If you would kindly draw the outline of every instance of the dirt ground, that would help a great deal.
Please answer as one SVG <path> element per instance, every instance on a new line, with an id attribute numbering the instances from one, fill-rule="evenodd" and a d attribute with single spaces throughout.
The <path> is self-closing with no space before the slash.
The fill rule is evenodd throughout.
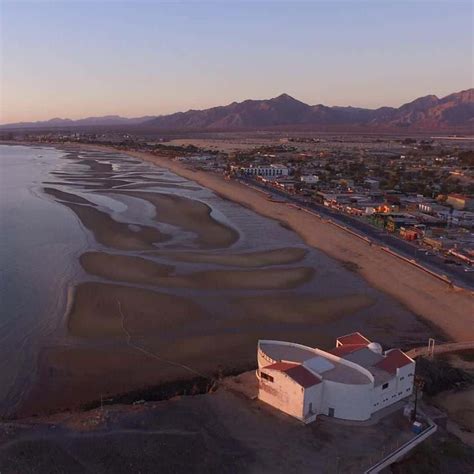
<path id="1" fill-rule="evenodd" d="M 87 412 L 57 414 L 49 418 L 23 420 L 19 423 L 0 424 L 0 472 L 4 474 L 105 472 L 176 473 L 358 473 L 362 472 L 389 446 L 406 441 L 412 436 L 406 419 L 398 412 L 389 415 L 373 425 L 353 425 L 322 418 L 310 425 L 304 425 L 257 400 L 250 400 L 228 389 L 220 388 L 215 393 L 177 398 L 162 402 L 150 402 L 142 405 L 112 406 Z"/>

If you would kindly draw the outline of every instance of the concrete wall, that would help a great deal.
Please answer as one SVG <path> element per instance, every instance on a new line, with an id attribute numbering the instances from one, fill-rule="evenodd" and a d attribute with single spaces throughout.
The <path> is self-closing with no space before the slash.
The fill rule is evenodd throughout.
<path id="1" fill-rule="evenodd" d="M 369 419 L 372 413 L 371 399 L 372 384 L 351 384 L 341 383 L 329 380 L 323 380 L 323 391 L 320 409 L 320 414 L 329 415 L 329 407 L 334 409 L 334 417 L 343 419 L 361 421 Z"/>
<path id="2" fill-rule="evenodd" d="M 387 382 L 388 386 L 384 389 L 384 384 L 376 386 L 372 392 L 372 411 L 373 413 L 394 403 L 410 395 L 413 391 L 413 387 L 415 368 L 415 363 L 413 363 L 398 369 L 394 377 Z"/>
<path id="3" fill-rule="evenodd" d="M 323 396 L 323 383 L 319 383 L 311 387 L 306 388 L 304 392 L 304 403 L 303 412 L 306 423 L 312 422 L 316 419 L 317 415 L 321 413 L 321 404 Z"/>
<path id="4" fill-rule="evenodd" d="M 273 383 L 260 376 L 258 398 L 263 401 L 288 414 L 302 420 L 304 419 L 303 406 L 304 408 L 304 389 L 282 371 L 262 369 L 260 375 L 263 373 L 273 377 Z"/>

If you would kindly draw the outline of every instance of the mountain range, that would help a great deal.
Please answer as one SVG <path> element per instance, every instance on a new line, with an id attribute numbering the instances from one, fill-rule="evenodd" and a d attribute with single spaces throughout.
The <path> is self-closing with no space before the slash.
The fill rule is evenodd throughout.
<path id="1" fill-rule="evenodd" d="M 298 128 L 312 129 L 361 127 L 366 129 L 453 130 L 474 131 L 474 89 L 467 90 L 451 94 L 442 98 L 432 95 L 421 97 L 398 108 L 386 107 L 375 109 L 318 105 L 308 105 L 286 94 L 267 100 L 246 100 L 240 103 L 234 102 L 228 105 L 201 110 L 192 110 L 154 117 L 127 118 L 116 116 L 92 117 L 79 120 L 61 119 L 56 118 L 48 121 L 1 125 L 0 129 L 21 128 L 60 128 L 106 126 L 131 126 L 138 128 L 154 129 L 158 131 L 219 131 Z"/>

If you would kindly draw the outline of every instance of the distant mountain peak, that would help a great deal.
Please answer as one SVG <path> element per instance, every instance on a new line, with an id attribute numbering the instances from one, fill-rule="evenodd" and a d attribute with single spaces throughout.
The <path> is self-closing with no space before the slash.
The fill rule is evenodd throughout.
<path id="1" fill-rule="evenodd" d="M 287 100 L 296 101 L 296 99 L 291 96 L 290 95 L 286 93 L 283 93 L 273 99 L 271 100 Z"/>
<path id="2" fill-rule="evenodd" d="M 246 100 L 202 110 L 190 110 L 167 115 L 129 119 L 114 115 L 76 120 L 55 118 L 45 122 L 39 122 L 3 125 L 1 129 L 16 128 L 62 128 L 104 126 L 141 126 L 158 130 L 182 131 L 189 130 L 252 130 L 279 127 L 291 127 L 315 129 L 330 127 L 347 128 L 355 127 L 368 129 L 372 128 L 386 129 L 409 128 L 415 130 L 426 130 L 449 129 L 471 131 L 474 123 L 474 89 L 468 89 L 439 98 L 435 95 L 428 95 L 420 97 L 397 108 L 389 107 L 381 107 L 377 109 L 366 109 L 358 107 L 332 107 L 321 104 L 311 106 L 300 101 L 285 93 L 271 99 L 259 100 Z"/>

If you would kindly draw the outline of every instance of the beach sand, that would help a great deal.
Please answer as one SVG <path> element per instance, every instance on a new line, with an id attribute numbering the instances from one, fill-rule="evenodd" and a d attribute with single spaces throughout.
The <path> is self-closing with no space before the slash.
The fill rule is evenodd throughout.
<path id="1" fill-rule="evenodd" d="M 455 341 L 474 340 L 474 305 L 472 292 L 458 288 L 450 288 L 447 284 L 385 252 L 376 245 L 370 246 L 365 242 L 311 214 L 300 210 L 287 204 L 269 201 L 265 193 L 260 192 L 233 180 L 224 180 L 221 174 L 190 169 L 181 163 L 150 153 L 128 151 L 124 153 L 133 157 L 156 164 L 212 190 L 222 196 L 252 209 L 260 214 L 283 222 L 296 232 L 310 245 L 321 250 L 333 258 L 358 265 L 360 274 L 373 286 L 395 298 L 409 309 L 446 334 L 449 339 Z M 90 147 L 97 149 L 116 150 L 111 147 L 99 147 L 95 145 Z"/>

